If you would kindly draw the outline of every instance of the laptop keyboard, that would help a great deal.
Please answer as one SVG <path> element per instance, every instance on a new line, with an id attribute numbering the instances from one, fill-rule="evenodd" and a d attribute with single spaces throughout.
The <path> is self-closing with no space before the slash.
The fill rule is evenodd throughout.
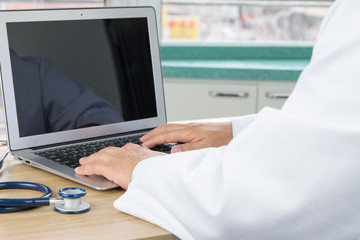
<path id="1" fill-rule="evenodd" d="M 46 158 L 67 166 L 73 168 L 80 166 L 79 159 L 83 157 L 88 156 L 104 148 L 112 146 L 117 147 L 122 147 L 129 142 L 137 144 L 141 144 L 140 138 L 144 135 L 142 134 L 138 135 L 133 135 L 135 136 L 117 138 L 94 142 L 68 146 L 48 150 L 36 151 L 35 154 Z M 172 144 L 164 144 L 152 148 L 152 150 L 166 152 L 170 152 Z"/>

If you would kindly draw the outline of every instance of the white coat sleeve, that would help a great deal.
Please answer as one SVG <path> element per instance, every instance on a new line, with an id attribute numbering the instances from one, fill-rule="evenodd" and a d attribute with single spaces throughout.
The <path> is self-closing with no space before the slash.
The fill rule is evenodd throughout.
<path id="1" fill-rule="evenodd" d="M 256 118 L 257 114 L 250 114 L 252 115 L 247 115 L 235 118 L 232 121 L 232 130 L 234 138 L 236 136 L 243 130 Z"/>

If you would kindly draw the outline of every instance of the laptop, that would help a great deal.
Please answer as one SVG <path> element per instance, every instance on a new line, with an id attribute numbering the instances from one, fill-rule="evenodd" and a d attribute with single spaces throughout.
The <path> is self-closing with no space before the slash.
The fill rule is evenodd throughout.
<path id="1" fill-rule="evenodd" d="M 82 176 L 75 174 L 74 169 L 80 158 L 107 146 L 121 146 L 127 142 L 133 142 L 148 131 L 166 122 L 163 88 L 157 28 L 154 9 L 150 7 L 128 7 L 124 8 L 59 9 L 6 11 L 0 12 L 0 58 L 2 85 L 9 149 L 16 158 L 32 166 L 39 168 L 98 190 L 112 189 L 119 186 L 101 176 Z"/>

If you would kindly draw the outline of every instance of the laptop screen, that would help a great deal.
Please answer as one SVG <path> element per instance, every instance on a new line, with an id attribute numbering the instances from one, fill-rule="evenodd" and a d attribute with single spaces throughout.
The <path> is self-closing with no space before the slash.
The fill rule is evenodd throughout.
<path id="1" fill-rule="evenodd" d="M 53 132 L 147 118 L 153 117 L 157 115 L 155 100 L 154 84 L 147 21 L 146 17 L 128 19 L 86 20 L 69 21 L 27 22 L 8 23 L 7 26 L 14 85 L 18 123 L 21 137 Z"/>
<path id="2" fill-rule="evenodd" d="M 5 28 L 6 42 L 2 37 L 0 44 L 0 48 L 7 47 L 8 56 L 2 56 L 1 66 L 9 137 L 20 143 L 19 147 L 30 147 L 43 145 L 140 130 L 155 127 L 166 122 L 165 115 L 160 62 L 155 16 L 152 8 L 113 8 L 115 9 L 44 10 L 16 12 L 8 11 L 0 24 L 0 38 Z"/>

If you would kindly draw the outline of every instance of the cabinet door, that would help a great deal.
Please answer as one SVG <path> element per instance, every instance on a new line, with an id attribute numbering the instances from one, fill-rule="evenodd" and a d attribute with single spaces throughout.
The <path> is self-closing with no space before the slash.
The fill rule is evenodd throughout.
<path id="1" fill-rule="evenodd" d="M 258 100 L 258 104 L 257 111 L 259 111 L 266 106 L 275 108 L 280 109 L 290 95 L 295 85 L 295 82 L 271 82 L 271 84 L 259 84 Z"/>
<path id="2" fill-rule="evenodd" d="M 166 108 L 168 120 L 169 121 L 189 120 L 211 118 L 236 116 L 255 113 L 256 111 L 256 99 L 257 85 L 250 85 L 231 83 L 200 83 L 178 82 L 165 82 L 164 84 Z"/>

